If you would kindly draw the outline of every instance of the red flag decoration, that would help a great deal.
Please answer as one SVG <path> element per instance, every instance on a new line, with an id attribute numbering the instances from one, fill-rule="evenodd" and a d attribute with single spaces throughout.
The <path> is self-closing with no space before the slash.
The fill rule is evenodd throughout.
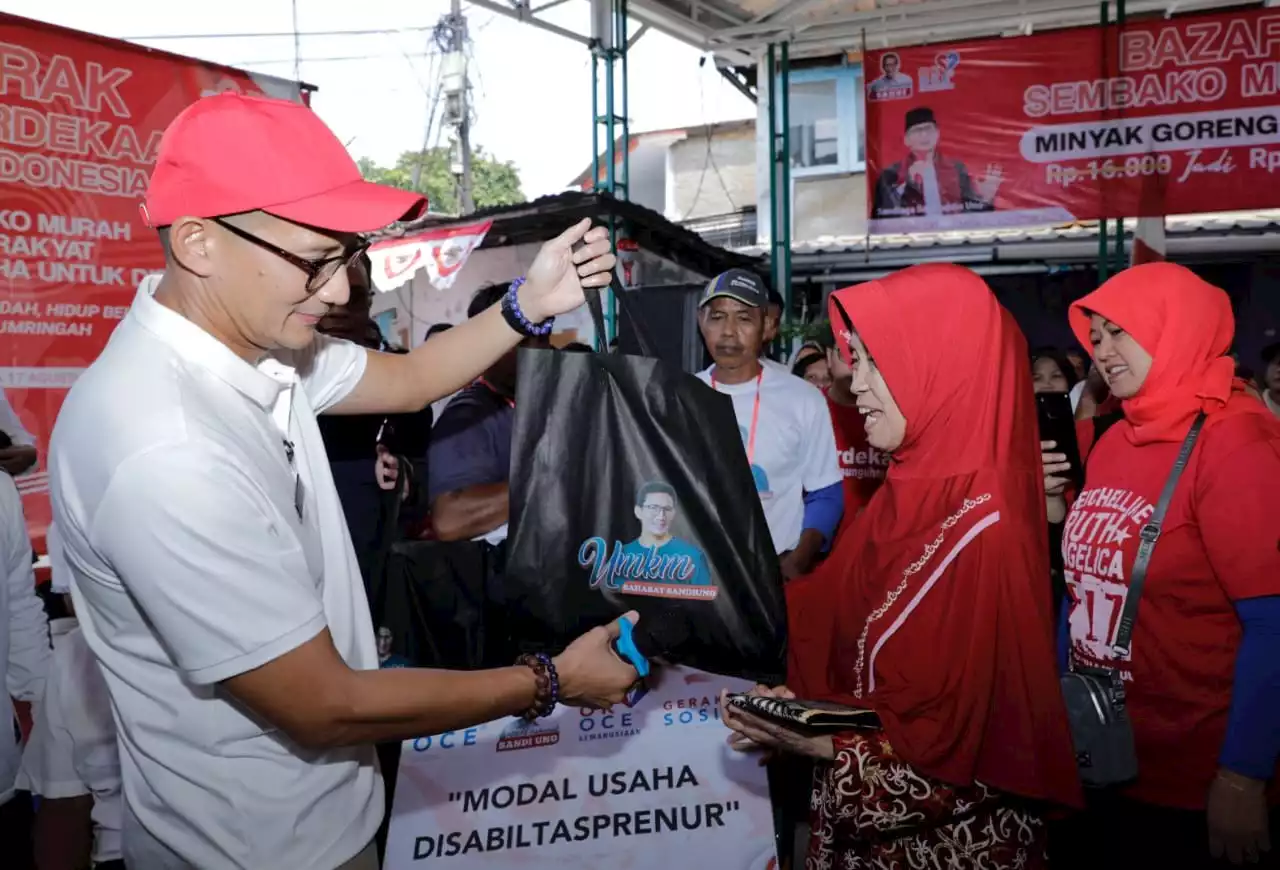
<path id="1" fill-rule="evenodd" d="M 1134 233 L 1130 259 L 1130 265 L 1139 265 L 1145 263 L 1162 261 L 1166 259 L 1165 217 L 1161 216 L 1138 218 Z"/>
<path id="2" fill-rule="evenodd" d="M 473 250 L 480 245 L 491 226 L 492 220 L 477 223 L 435 228 L 404 237 L 381 241 L 371 246 L 369 252 L 372 268 L 371 280 L 378 291 L 387 292 L 405 285 L 419 269 L 424 269 L 431 284 L 438 290 L 445 290 L 451 286 Z"/>

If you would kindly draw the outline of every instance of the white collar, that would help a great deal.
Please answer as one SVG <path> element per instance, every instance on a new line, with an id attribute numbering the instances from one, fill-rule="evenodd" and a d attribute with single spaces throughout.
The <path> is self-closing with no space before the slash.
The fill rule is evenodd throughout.
<path id="1" fill-rule="evenodd" d="M 211 335 L 177 312 L 157 302 L 153 297 L 163 276 L 155 274 L 146 277 L 140 285 L 129 315 L 142 327 L 170 346 L 182 359 L 211 373 L 265 409 L 271 408 L 283 388 L 292 381 L 295 371 L 269 356 L 256 366 L 248 363 Z"/>

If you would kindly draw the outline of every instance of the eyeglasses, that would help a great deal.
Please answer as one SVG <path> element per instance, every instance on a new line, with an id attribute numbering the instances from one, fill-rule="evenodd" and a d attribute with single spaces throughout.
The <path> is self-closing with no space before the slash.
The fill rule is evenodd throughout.
<path id="1" fill-rule="evenodd" d="M 646 504 L 641 507 L 649 513 L 654 515 L 669 516 L 673 514 L 675 510 L 674 506 L 670 506 L 649 504 Z"/>
<path id="2" fill-rule="evenodd" d="M 259 247 L 275 255 L 304 272 L 308 276 L 305 287 L 307 294 L 314 294 L 324 287 L 341 270 L 355 262 L 369 247 L 370 242 L 363 242 L 337 256 L 317 259 L 309 259 L 301 257 L 275 245 L 220 218 L 214 217 L 213 221 L 234 235 Z"/>

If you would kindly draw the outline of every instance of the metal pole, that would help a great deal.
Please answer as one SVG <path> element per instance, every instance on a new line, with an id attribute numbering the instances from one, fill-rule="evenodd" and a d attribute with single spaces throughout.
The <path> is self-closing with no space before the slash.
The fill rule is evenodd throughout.
<path id="1" fill-rule="evenodd" d="M 1099 284 L 1105 281 L 1109 274 L 1109 225 L 1105 215 L 1099 218 L 1098 233 L 1098 246 L 1097 271 Z M 1107 44 L 1110 13 L 1108 0 L 1102 0 L 1100 7 L 1103 69 L 1101 71 L 1101 77 L 1105 78 L 1107 74 Z M 1105 208 L 1105 197 L 1099 197 L 1099 208 Z M 1099 184 L 1103 183 L 1100 179 Z"/>
<path id="2" fill-rule="evenodd" d="M 771 273 L 776 288 L 778 285 L 777 239 L 779 230 L 778 209 L 777 145 L 777 106 L 776 55 L 775 46 L 771 43 L 767 47 L 765 76 L 767 89 L 767 96 L 769 172 L 769 210 L 770 232 Z"/>
<path id="3" fill-rule="evenodd" d="M 469 79 L 466 74 L 465 53 L 467 38 L 467 22 L 461 8 L 461 0 L 451 0 L 450 25 L 450 50 L 457 53 L 463 64 L 463 77 L 461 91 L 459 95 L 459 114 L 456 131 L 461 171 L 456 180 L 458 191 L 459 210 L 463 214 L 468 214 L 475 210 L 472 194 L 472 159 L 470 139 Z"/>
<path id="4" fill-rule="evenodd" d="M 782 324 L 789 324 L 792 316 L 792 282 L 791 278 L 792 194 L 790 153 L 789 74 L 789 43 L 785 42 L 781 45 L 780 62 L 780 91 L 782 136 L 780 160 L 783 188 L 782 213 L 782 285 L 780 289 L 784 302 Z"/>
<path id="5" fill-rule="evenodd" d="M 1115 250 L 1114 271 L 1118 272 L 1123 271 L 1126 266 L 1124 242 L 1125 238 L 1124 217 L 1118 217 L 1115 221 Z M 1126 21 L 1126 0 L 1116 0 L 1117 47 Z"/>

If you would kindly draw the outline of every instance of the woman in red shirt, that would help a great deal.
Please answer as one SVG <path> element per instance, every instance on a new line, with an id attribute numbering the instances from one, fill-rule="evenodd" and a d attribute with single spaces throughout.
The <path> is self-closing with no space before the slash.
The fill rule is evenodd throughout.
<path id="1" fill-rule="evenodd" d="M 808 867 L 944 867 L 966 870 L 1043 867 L 1045 840 L 1040 804 L 1079 801 L 1077 772 L 1053 658 L 1044 503 L 1027 347 L 1017 326 L 978 276 L 957 266 L 928 264 L 834 293 L 831 313 L 840 349 L 854 368 L 852 387 L 870 445 L 893 454 L 885 481 L 818 571 L 787 586 L 790 644 L 789 689 L 768 690 L 874 709 L 883 728 L 814 738 L 726 709 L 723 715 L 738 748 L 761 745 L 817 758 Z"/>
<path id="2" fill-rule="evenodd" d="M 1087 849 L 1076 858 L 1092 867 L 1208 867 L 1211 852 L 1237 862 L 1265 860 L 1269 833 L 1267 790 L 1280 750 L 1280 516 L 1275 499 L 1280 487 L 1280 426 L 1234 377 L 1234 365 L 1227 355 L 1235 326 L 1228 296 L 1183 267 L 1161 262 L 1128 269 L 1070 308 L 1071 327 L 1083 345 L 1089 346 L 1111 393 L 1122 402 L 1124 416 L 1091 447 L 1084 487 L 1072 505 L 1063 530 L 1063 554 L 1070 599 L 1070 655 L 1073 665 L 1118 667 L 1125 681 L 1139 764 L 1139 778 L 1121 794 L 1092 799 L 1081 833 L 1070 839 Z M 1128 657 L 1117 655 L 1112 646 L 1141 536 L 1197 413 L 1208 417 L 1171 503 L 1150 562 Z"/>

